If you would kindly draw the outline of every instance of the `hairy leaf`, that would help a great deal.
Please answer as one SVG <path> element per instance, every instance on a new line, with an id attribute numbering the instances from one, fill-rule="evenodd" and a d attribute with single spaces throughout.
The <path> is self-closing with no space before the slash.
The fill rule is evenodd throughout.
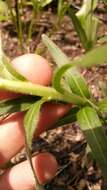
<path id="1" fill-rule="evenodd" d="M 107 44 L 103 45 L 102 45 L 96 48 L 94 48 L 89 52 L 77 59 L 74 59 L 72 62 L 71 60 L 71 64 L 76 65 L 78 65 L 82 67 L 91 67 L 95 65 L 100 65 L 107 61 Z"/>
<path id="2" fill-rule="evenodd" d="M 54 76 L 53 81 L 53 87 L 58 91 L 62 93 L 65 93 L 66 90 L 68 94 L 68 90 L 70 93 L 70 91 L 71 90 L 67 89 L 67 84 L 66 81 L 63 85 L 63 83 L 60 82 L 62 82 L 62 78 L 65 73 L 66 75 L 66 71 L 67 73 L 67 80 L 69 83 L 70 88 L 72 91 L 72 93 L 76 94 L 83 97 L 90 98 L 90 94 L 88 88 L 84 79 L 81 75 L 74 66 L 73 68 L 72 66 L 73 65 L 71 64 L 67 64 L 63 66 L 59 69 L 57 71 Z M 69 70 L 69 72 L 67 72 L 68 68 L 69 69 L 71 70 Z M 71 68 L 72 67 L 72 68 L 73 69 L 70 69 Z"/>
<path id="3" fill-rule="evenodd" d="M 90 98 L 90 93 L 88 87 L 84 78 L 77 69 L 76 67 L 71 67 L 73 68 L 68 71 L 67 81 L 69 85 L 71 90 L 72 90 L 72 92 L 78 95 L 83 97 Z"/>
<path id="4" fill-rule="evenodd" d="M 35 184 L 35 188 L 38 190 L 42 190 L 44 189 L 42 185 L 39 184 L 37 177 L 35 173 L 35 172 L 32 161 L 32 157 L 31 153 L 32 147 L 32 141 L 34 133 L 35 131 L 36 133 L 36 130 L 39 118 L 40 112 L 40 111 L 42 104 L 47 100 L 42 99 L 40 100 L 39 100 L 31 106 L 31 108 L 29 109 L 25 115 L 24 120 L 25 137 L 25 141 L 27 156 L 27 158 L 29 162 L 30 166 L 32 170 L 33 176 L 34 174 Z"/>
<path id="5" fill-rule="evenodd" d="M 69 59 L 61 50 L 50 38 L 49 39 L 47 35 L 43 34 L 42 36 L 42 40 L 44 44 L 45 44 L 54 60 L 58 67 L 59 67 L 65 64 L 69 63 L 70 60 Z"/>
<path id="6" fill-rule="evenodd" d="M 30 149 L 31 149 L 31 145 L 34 133 L 35 132 L 36 134 L 36 130 L 39 118 L 40 112 L 40 111 L 42 104 L 47 100 L 42 99 L 40 100 L 39 100 L 31 106 L 31 107 L 27 112 L 24 118 L 24 126 L 26 134 L 26 138 L 27 144 L 29 148 Z"/>
<path id="7" fill-rule="evenodd" d="M 25 80 L 25 78 L 21 75 L 18 73 L 17 72 L 12 66 L 10 63 L 10 61 L 8 57 L 7 58 L 3 51 L 2 45 L 2 41 L 1 36 L 0 34 L 0 75 L 3 79 L 4 78 L 11 80 Z"/>
<path id="8" fill-rule="evenodd" d="M 58 67 L 62 67 L 61 66 L 64 68 L 58 70 L 54 76 L 53 85 L 56 89 L 62 93 L 63 93 L 63 88 L 61 82 L 62 77 L 65 73 L 65 79 L 66 79 L 69 86 L 72 91 L 72 93 L 79 95 L 83 97 L 85 97 L 89 98 L 90 96 L 90 94 L 86 83 L 85 80 L 77 69 L 76 67 L 72 67 L 72 64 L 68 66 L 65 65 L 70 62 L 70 60 L 56 45 L 45 35 L 43 35 L 43 41 L 48 48 L 52 56 Z M 70 69 L 68 72 L 69 67 Z M 66 86 L 68 85 L 66 84 L 65 84 Z"/>
<path id="9" fill-rule="evenodd" d="M 84 134 L 91 149 L 93 154 L 101 169 L 104 177 L 107 181 L 107 138 L 106 136 L 103 128 L 99 118 L 96 112 L 93 108 L 89 107 L 84 107 L 78 112 L 77 117 L 78 122 L 80 127 L 84 133 Z"/>

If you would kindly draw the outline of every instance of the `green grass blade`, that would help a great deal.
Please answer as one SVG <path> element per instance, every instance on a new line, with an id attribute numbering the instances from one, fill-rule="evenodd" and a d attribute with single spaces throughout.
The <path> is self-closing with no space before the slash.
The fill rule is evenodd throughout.
<path id="1" fill-rule="evenodd" d="M 68 12 L 69 16 L 71 19 L 75 29 L 79 37 L 82 44 L 86 51 L 87 49 L 88 51 L 88 41 L 84 28 L 82 26 L 80 21 L 76 15 L 74 10 L 71 6 L 71 9 L 70 7 Z"/>
<path id="2" fill-rule="evenodd" d="M 89 107 L 85 107 L 79 111 L 77 115 L 77 119 L 80 127 L 84 133 L 85 136 L 95 158 L 99 165 L 101 170 L 102 170 L 103 177 L 107 180 L 107 138 L 104 132 L 104 130 L 101 123 L 99 118 L 96 112 L 93 108 Z"/>
<path id="3" fill-rule="evenodd" d="M 95 16 L 94 13 L 93 13 L 98 3 L 98 0 L 84 0 L 83 3 L 82 7 L 80 9 L 76 14 L 76 15 L 78 18 L 82 26 L 83 27 L 87 37 L 88 42 L 88 46 L 90 50 L 94 45 L 96 41 L 97 35 L 96 36 L 97 32 L 99 21 Z"/>

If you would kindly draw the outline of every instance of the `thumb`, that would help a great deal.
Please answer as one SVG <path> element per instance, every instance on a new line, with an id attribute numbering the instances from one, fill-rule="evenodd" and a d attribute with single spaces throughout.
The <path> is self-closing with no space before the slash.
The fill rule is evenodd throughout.
<path id="1" fill-rule="evenodd" d="M 52 77 L 52 71 L 51 67 L 46 59 L 42 57 L 41 56 L 36 54 L 33 54 L 29 53 L 31 54 L 26 54 L 18 57 L 13 60 L 12 63 L 13 66 L 16 70 L 18 72 L 22 75 L 28 80 L 33 83 L 43 85 L 49 85 L 51 81 Z"/>

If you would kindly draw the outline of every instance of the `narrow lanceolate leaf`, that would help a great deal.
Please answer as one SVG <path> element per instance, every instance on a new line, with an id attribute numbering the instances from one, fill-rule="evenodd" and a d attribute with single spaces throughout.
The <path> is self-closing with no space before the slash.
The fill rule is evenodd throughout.
<path id="1" fill-rule="evenodd" d="M 45 35 L 43 35 L 43 41 L 47 47 L 52 56 L 58 67 L 64 67 L 66 68 L 62 68 L 61 71 L 59 69 L 56 73 L 54 77 L 54 81 L 53 83 L 55 88 L 61 92 L 62 92 L 61 87 L 62 89 L 61 85 L 59 85 L 63 75 L 65 74 L 68 85 L 69 83 L 70 88 L 74 94 L 80 95 L 80 96 L 89 98 L 90 96 L 90 94 L 86 83 L 85 80 L 79 72 L 76 67 L 72 67 L 72 63 L 70 67 L 66 66 L 66 63 L 67 65 L 70 61 L 70 60 L 52 41 Z M 68 72 L 69 67 L 71 69 Z"/>
<path id="2" fill-rule="evenodd" d="M 84 0 L 83 3 L 82 7 L 80 9 L 76 14 L 76 15 L 80 22 L 86 34 L 88 42 L 88 47 L 91 48 L 92 48 L 96 41 L 97 33 L 97 32 L 99 21 L 94 15 L 94 13 L 93 13 L 98 3 L 98 0 Z"/>
<path id="3" fill-rule="evenodd" d="M 82 67 L 92 67 L 94 65 L 100 65 L 105 63 L 103 62 L 107 63 L 107 44 L 103 45 L 102 45 L 98 47 L 93 49 L 89 52 L 79 58 L 72 61 L 71 60 L 71 64 L 75 65 L 76 66 L 78 65 Z"/>
<path id="4" fill-rule="evenodd" d="M 17 80 L 27 80 L 13 68 L 11 63 L 10 62 L 9 58 L 4 55 L 3 55 L 2 59 L 5 69 Z"/>
<path id="5" fill-rule="evenodd" d="M 31 106 L 31 107 L 27 112 L 24 118 L 24 122 L 25 134 L 26 145 L 27 157 L 33 173 L 35 181 L 35 189 L 39 190 L 43 190 L 44 189 L 39 183 L 36 175 L 34 169 L 32 161 L 31 150 L 32 141 L 34 133 L 35 132 L 36 134 L 36 128 L 38 123 L 40 112 L 40 111 L 42 104 L 47 100 L 42 99 L 40 100 L 39 100 Z"/>
<path id="6" fill-rule="evenodd" d="M 89 107 L 84 107 L 78 112 L 77 117 L 78 122 L 80 127 L 84 133 L 85 136 L 95 158 L 99 165 L 103 175 L 106 180 L 107 180 L 107 138 L 106 136 L 103 128 L 99 118 L 96 112 L 93 108 Z"/>
<path id="7" fill-rule="evenodd" d="M 71 109 L 66 116 L 65 116 L 56 122 L 56 124 L 52 127 L 55 128 L 68 124 L 72 123 L 76 121 L 76 117 L 77 113 L 79 110 L 79 108 L 77 107 L 75 107 Z"/>
<path id="8" fill-rule="evenodd" d="M 65 53 L 62 57 L 62 52 L 49 38 L 45 35 L 44 34 L 42 38 L 44 43 L 47 47 L 54 60 L 58 66 L 59 67 L 65 64 L 70 63 L 74 65 L 72 66 L 78 66 L 78 65 L 82 67 L 92 67 L 94 65 L 100 65 L 107 61 L 107 44 L 99 46 L 99 47 L 93 49 L 89 52 L 77 59 L 71 60 L 67 59 L 67 56 L 65 56 Z"/>
<path id="9" fill-rule="evenodd" d="M 65 93 L 63 92 L 68 91 L 67 88 L 67 83 L 68 82 L 70 88 L 73 94 L 76 94 L 85 98 L 86 96 L 86 98 L 90 98 L 90 94 L 86 83 L 84 79 L 75 67 L 72 67 L 72 64 L 65 64 L 67 65 L 63 65 L 61 68 L 60 67 L 54 75 L 53 82 L 53 87 L 58 91 L 62 93 Z M 62 80 L 65 73 L 65 75 L 66 79 L 62 84 Z M 66 71 L 67 73 L 67 78 L 66 75 Z M 67 79 L 67 81 L 66 83 L 66 81 Z M 69 69 L 71 70 L 68 70 Z"/>
<path id="10" fill-rule="evenodd" d="M 45 44 L 49 51 L 51 55 L 58 67 L 59 67 L 65 64 L 69 63 L 70 60 L 69 59 L 61 50 L 62 49 L 58 48 L 58 47 L 50 38 L 49 39 L 47 35 L 43 34 L 42 36 L 42 40 L 44 44 Z"/>
<path id="11" fill-rule="evenodd" d="M 46 6 L 52 2 L 52 0 L 38 0 L 38 2 L 39 2 L 41 7 L 45 7 Z"/>
<path id="12" fill-rule="evenodd" d="M 4 115 L 9 114 L 17 112 L 25 111 L 29 109 L 32 105 L 33 104 L 39 99 L 40 99 L 40 97 L 36 97 L 35 95 L 35 97 L 29 96 L 21 96 L 23 97 L 19 97 L 11 100 L 4 100 L 0 101 L 0 117 L 2 116 L 6 116 Z"/>
<path id="13" fill-rule="evenodd" d="M 90 98 L 90 93 L 88 87 L 84 78 L 77 69 L 76 67 L 71 67 L 73 68 L 69 70 L 68 73 L 67 81 L 69 85 L 71 90 L 72 90 L 72 92 L 83 97 Z"/>
<path id="14" fill-rule="evenodd" d="M 71 18 L 76 31 L 82 43 L 83 46 L 87 51 L 88 47 L 88 43 L 87 45 L 88 40 L 84 29 L 81 24 L 81 23 L 75 13 L 74 9 L 72 7 L 68 9 L 70 10 L 68 11 L 70 18 Z"/>
<path id="15" fill-rule="evenodd" d="M 107 98 L 104 98 L 103 100 L 98 103 L 99 110 L 102 112 L 105 112 L 106 114 L 107 110 Z"/>
<path id="16" fill-rule="evenodd" d="M 17 72 L 12 66 L 10 63 L 10 61 L 8 57 L 7 58 L 3 51 L 2 44 L 1 33 L 0 35 L 0 77 L 5 78 L 11 80 L 25 80 L 25 78 L 23 76 L 18 73 Z"/>
<path id="17" fill-rule="evenodd" d="M 42 104 L 47 100 L 42 99 L 38 101 L 31 106 L 31 107 L 27 112 L 24 118 L 24 126 L 26 134 L 26 138 L 27 144 L 29 148 L 30 149 L 31 149 L 31 145 L 34 133 L 35 132 L 36 134 L 36 130 L 39 118 L 40 112 L 40 111 Z"/>
<path id="18" fill-rule="evenodd" d="M 8 18 L 8 8 L 6 2 L 5 2 L 1 0 L 0 1 L 0 21 L 6 21 Z"/>

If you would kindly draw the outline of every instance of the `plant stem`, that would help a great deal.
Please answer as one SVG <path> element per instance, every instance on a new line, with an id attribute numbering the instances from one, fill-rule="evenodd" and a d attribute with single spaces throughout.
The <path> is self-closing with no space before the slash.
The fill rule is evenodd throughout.
<path id="1" fill-rule="evenodd" d="M 20 47 L 23 53 L 23 37 L 22 24 L 20 12 L 20 10 L 22 7 L 20 5 L 20 0 L 15 0 L 15 6 L 16 16 L 16 20 L 17 28 L 18 36 Z"/>
<path id="2" fill-rule="evenodd" d="M 65 102 L 72 103 L 80 105 L 84 105 L 87 101 L 88 100 L 77 95 L 73 94 L 64 95 L 60 93 L 53 88 L 51 87 L 47 87 L 40 85 L 33 84 L 29 82 L 18 81 L 14 81 L 5 79 L 0 79 L 0 89 L 7 90 L 18 93 L 27 94 L 37 96 L 48 97 L 49 100 L 54 100 L 61 101 Z"/>
<path id="3" fill-rule="evenodd" d="M 35 190 L 42 190 L 45 189 L 39 184 L 38 179 L 37 179 L 36 173 L 35 173 L 34 167 L 33 167 L 33 163 L 32 163 L 32 155 L 31 155 L 31 152 L 30 149 L 28 148 L 27 142 L 25 142 L 26 144 L 27 159 L 29 163 L 35 180 Z M 26 140 L 25 140 L 26 141 Z"/>
<path id="4" fill-rule="evenodd" d="M 34 17 L 36 20 L 36 18 L 40 11 L 39 4 L 37 1 L 33 0 L 32 0 L 33 8 L 31 21 L 28 29 L 27 39 L 27 43 L 26 43 L 29 48 L 29 44 L 32 36 L 32 31 L 34 23 Z"/>
<path id="5" fill-rule="evenodd" d="M 6 2 L 8 6 L 10 13 L 11 18 L 13 22 L 13 25 L 14 23 L 16 27 L 16 19 L 13 12 L 12 8 L 12 4 L 11 0 L 6 0 Z"/>

